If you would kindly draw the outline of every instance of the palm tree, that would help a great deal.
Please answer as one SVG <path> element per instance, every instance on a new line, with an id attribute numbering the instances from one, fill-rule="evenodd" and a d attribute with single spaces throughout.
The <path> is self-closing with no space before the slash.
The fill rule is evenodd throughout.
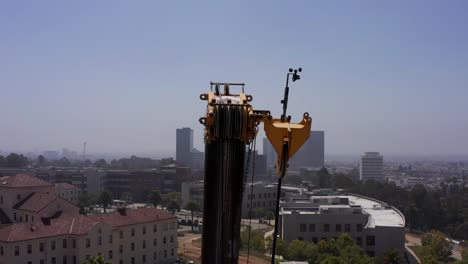
<path id="1" fill-rule="evenodd" d="M 83 264 L 112 264 L 109 262 L 105 261 L 105 259 L 101 256 L 94 256 L 90 258 Z"/>
<path id="2" fill-rule="evenodd" d="M 196 203 L 192 201 L 191 201 L 186 204 L 185 209 L 191 212 L 192 229 L 193 232 L 193 225 L 194 221 L 193 220 L 194 216 L 194 212 L 200 210 L 200 206 Z"/>

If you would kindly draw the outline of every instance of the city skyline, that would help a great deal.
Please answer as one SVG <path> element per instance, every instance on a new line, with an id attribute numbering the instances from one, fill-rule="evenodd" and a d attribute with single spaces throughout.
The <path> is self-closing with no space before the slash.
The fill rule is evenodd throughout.
<path id="1" fill-rule="evenodd" d="M 440 3 L 428 1 L 380 3 L 303 3 L 296 5 L 285 5 L 279 2 L 235 3 L 148 3 L 142 4 L 81 2 L 72 4 L 46 2 L 37 3 L 1 3 L 0 8 L 0 57 L 0 89 L 2 93 L 0 103 L 6 110 L 0 132 L 0 150 L 30 151 L 69 148 L 80 152 L 83 141 L 88 142 L 88 153 L 175 154 L 175 128 L 190 127 L 194 130 L 194 147 L 203 151 L 202 126 L 197 122 L 206 109 L 198 95 L 209 90 L 209 81 L 233 81 L 246 83 L 246 92 L 253 95 L 255 109 L 270 109 L 275 117 L 280 115 L 285 73 L 289 67 L 303 67 L 302 81 L 291 84 L 289 114 L 294 117 L 308 110 L 313 120 L 312 129 L 327 132 L 326 155 L 359 155 L 366 151 L 379 151 L 385 155 L 468 156 L 467 70 L 468 66 L 467 4 L 463 2 Z M 258 149 L 263 145 L 258 139 Z"/>

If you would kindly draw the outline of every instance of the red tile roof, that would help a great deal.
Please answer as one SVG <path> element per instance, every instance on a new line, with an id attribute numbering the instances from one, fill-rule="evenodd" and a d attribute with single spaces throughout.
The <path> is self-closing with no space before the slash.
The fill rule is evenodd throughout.
<path id="1" fill-rule="evenodd" d="M 0 241 L 11 242 L 57 236 L 68 235 L 85 235 L 90 231 L 92 227 L 99 223 L 98 221 L 83 215 L 73 215 L 75 216 L 65 215 L 55 219 L 50 219 L 50 224 L 47 224 L 42 221 L 36 221 L 33 225 L 31 222 L 27 223 L 24 222 L 11 224 L 0 227 Z"/>
<path id="2" fill-rule="evenodd" d="M 117 212 L 103 214 L 89 215 L 89 217 L 101 222 L 105 223 L 114 227 L 118 227 L 137 224 L 157 221 L 169 219 L 176 219 L 176 216 L 156 208 L 141 208 L 139 209 L 126 209 L 124 214 Z"/>
<path id="3" fill-rule="evenodd" d="M 68 183 L 55 183 L 55 187 L 57 188 L 70 189 L 78 189 L 78 187 Z"/>
<path id="4" fill-rule="evenodd" d="M 60 197 L 54 194 L 39 192 L 35 192 L 14 206 L 14 209 L 29 211 L 34 212 L 38 212 L 49 204 L 57 199 L 60 199 Z"/>
<path id="5" fill-rule="evenodd" d="M 49 186 L 53 186 L 53 185 L 45 181 L 33 176 L 25 174 L 17 174 L 13 176 L 6 176 L 0 177 L 0 187 L 16 188 L 23 187 L 28 187 Z"/>

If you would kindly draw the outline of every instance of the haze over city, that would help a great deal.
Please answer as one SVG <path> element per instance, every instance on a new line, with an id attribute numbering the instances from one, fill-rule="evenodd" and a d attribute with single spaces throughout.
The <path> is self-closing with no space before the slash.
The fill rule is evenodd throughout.
<path id="1" fill-rule="evenodd" d="M 246 82 L 246 93 L 253 94 L 256 109 L 270 109 L 275 116 L 280 115 L 285 73 L 290 66 L 304 68 L 300 85 L 292 85 L 288 113 L 295 118 L 307 110 L 313 119 L 313 129 L 326 131 L 326 155 L 358 155 L 365 151 L 374 150 L 389 155 L 455 156 L 468 154 L 468 75 L 467 3 L 463 1 L 438 2 L 434 1 L 350 2 L 294 2 L 266 1 L 226 3 L 200 1 L 192 2 L 129 2 L 85 1 L 66 3 L 53 1 L 27 2 L 10 1 L 0 3 L 0 104 L 4 110 L 0 132 L 0 151 L 25 151 L 70 148 L 80 152 L 84 141 L 88 142 L 88 152 L 167 156 L 175 153 L 175 128 L 193 127 L 195 148 L 203 150 L 202 127 L 198 122 L 206 107 L 198 95 L 208 91 L 210 81 Z"/>

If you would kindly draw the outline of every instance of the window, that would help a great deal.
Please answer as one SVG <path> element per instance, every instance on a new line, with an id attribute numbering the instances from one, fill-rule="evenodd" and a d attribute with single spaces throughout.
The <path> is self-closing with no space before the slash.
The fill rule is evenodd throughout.
<path id="1" fill-rule="evenodd" d="M 356 244 L 360 246 L 362 246 L 362 238 L 361 237 L 357 237 L 356 240 Z"/>
<path id="2" fill-rule="evenodd" d="M 317 242 L 318 244 L 318 238 L 317 237 L 313 237 L 312 240 L 312 242 L 316 244 Z"/>
<path id="3" fill-rule="evenodd" d="M 19 246 L 15 246 L 14 249 L 14 254 L 15 256 L 19 256 L 20 255 L 20 251 Z"/>
<path id="4" fill-rule="evenodd" d="M 155 239 L 157 238 L 153 239 L 153 246 L 156 246 L 157 244 L 157 239 Z"/>
<path id="5" fill-rule="evenodd" d="M 345 224 L 345 232 L 350 232 L 351 230 L 351 225 L 349 224 Z"/>
<path id="6" fill-rule="evenodd" d="M 14 220 L 16 221 L 17 220 L 17 216 L 15 211 L 14 216 Z"/>
<path id="7" fill-rule="evenodd" d="M 0 204 L 3 204 L 3 196 L 0 196 Z"/>
<path id="8" fill-rule="evenodd" d="M 45 264 L 45 260 L 44 259 L 40 259 L 40 264 Z"/>
<path id="9" fill-rule="evenodd" d="M 51 258 L 51 263 L 54 264 L 56 264 L 56 258 L 54 257 Z"/>
<path id="10" fill-rule="evenodd" d="M 76 239 L 73 239 L 72 242 L 72 247 L 75 248 L 76 248 Z"/>
<path id="11" fill-rule="evenodd" d="M 375 245 L 375 236 L 367 236 L 366 239 L 366 243 L 368 246 L 372 246 Z"/>
<path id="12" fill-rule="evenodd" d="M 32 261 L 29 261 L 26 263 L 31 264 L 32 264 Z"/>
<path id="13" fill-rule="evenodd" d="M 135 264 L 135 258 L 133 256 L 131 259 L 131 264 Z"/>
<path id="14" fill-rule="evenodd" d="M 108 253 L 108 258 L 111 259 L 113 258 L 113 254 L 112 250 L 109 250 Z"/>
<path id="15" fill-rule="evenodd" d="M 163 240 L 163 244 L 166 244 L 166 237 L 164 235 Z"/>
<path id="16" fill-rule="evenodd" d="M 145 249 L 146 247 L 146 240 L 143 240 L 142 243 L 142 248 Z"/>
<path id="17" fill-rule="evenodd" d="M 335 231 L 337 232 L 341 232 L 342 227 L 341 224 L 336 224 L 336 225 Z"/>
<path id="18" fill-rule="evenodd" d="M 31 221 L 34 222 L 34 216 L 32 214 L 31 219 Z"/>
<path id="19" fill-rule="evenodd" d="M 77 257 L 75 256 L 73 256 L 73 260 L 72 258 L 73 264 L 77 264 Z"/>
<path id="20" fill-rule="evenodd" d="M 119 253 L 123 253 L 123 245 L 119 245 Z"/>
<path id="21" fill-rule="evenodd" d="M 123 264 L 123 260 L 119 260 L 119 264 Z"/>
<path id="22" fill-rule="evenodd" d="M 156 260 L 157 258 L 157 252 L 153 252 L 153 259 Z"/>
<path id="23" fill-rule="evenodd" d="M 135 245 L 132 241 L 131 246 L 131 250 L 134 251 L 135 249 Z"/>
<path id="24" fill-rule="evenodd" d="M 324 224 L 324 232 L 330 232 L 330 225 L 328 224 Z"/>
<path id="25" fill-rule="evenodd" d="M 111 233 L 108 238 L 108 243 L 112 244 L 113 242 L 113 237 Z"/>
<path id="26" fill-rule="evenodd" d="M 356 229 L 357 232 L 362 232 L 362 224 L 357 224 Z"/>
<path id="27" fill-rule="evenodd" d="M 29 218 L 29 216 L 27 214 L 25 217 L 25 221 L 28 222 Z"/>
<path id="28" fill-rule="evenodd" d="M 171 248 L 171 256 L 174 256 L 174 248 Z"/>
<path id="29" fill-rule="evenodd" d="M 3 246 L 0 246 L 0 256 L 3 256 L 4 254 L 4 250 Z"/>
<path id="30" fill-rule="evenodd" d="M 29 244 L 27 246 L 27 253 L 30 254 L 32 253 L 32 246 L 33 245 Z"/>
<path id="31" fill-rule="evenodd" d="M 156 233 L 157 231 L 157 224 L 154 224 L 153 227 L 153 232 Z"/>
<path id="32" fill-rule="evenodd" d="M 142 255 L 142 262 L 145 263 L 146 263 L 146 255 Z"/>
<path id="33" fill-rule="evenodd" d="M 97 243 L 98 245 L 102 245 L 102 237 L 100 236 L 98 236 Z"/>
<path id="34" fill-rule="evenodd" d="M 85 242 L 86 242 L 86 248 L 90 248 L 91 244 L 90 245 L 90 240 L 88 237 Z"/>
<path id="35" fill-rule="evenodd" d="M 63 262 L 61 263 L 66 264 L 67 264 L 67 256 L 63 256 L 62 260 Z"/>
<path id="36" fill-rule="evenodd" d="M 131 235 L 132 237 L 135 236 L 135 230 L 133 227 L 131 230 Z"/>
<path id="37" fill-rule="evenodd" d="M 315 232 L 316 231 L 315 224 L 309 224 L 309 232 Z"/>
<path id="38" fill-rule="evenodd" d="M 17 194 L 17 200 L 20 200 L 21 198 L 21 194 Z"/>
<path id="39" fill-rule="evenodd" d="M 121 229 L 119 232 L 119 238 L 122 239 L 123 239 L 123 232 Z"/>
<path id="40" fill-rule="evenodd" d="M 55 250 L 56 248 L 56 241 L 51 241 L 51 250 Z"/>
<path id="41" fill-rule="evenodd" d="M 142 234 L 145 235 L 146 233 L 146 228 L 144 225 L 142 228 Z"/>
<path id="42" fill-rule="evenodd" d="M 300 232 L 306 232 L 306 224 L 300 224 Z"/>
<path id="43" fill-rule="evenodd" d="M 171 234 L 170 241 L 172 244 L 174 242 L 174 238 Z"/>
<path id="44" fill-rule="evenodd" d="M 45 243 L 44 242 L 40 242 L 39 247 L 39 251 L 42 252 L 44 251 Z"/>
<path id="45" fill-rule="evenodd" d="M 62 246 L 65 250 L 67 247 L 67 239 L 63 239 L 62 242 Z"/>
<path id="46" fill-rule="evenodd" d="M 164 250 L 164 257 L 167 258 L 167 250 Z"/>

